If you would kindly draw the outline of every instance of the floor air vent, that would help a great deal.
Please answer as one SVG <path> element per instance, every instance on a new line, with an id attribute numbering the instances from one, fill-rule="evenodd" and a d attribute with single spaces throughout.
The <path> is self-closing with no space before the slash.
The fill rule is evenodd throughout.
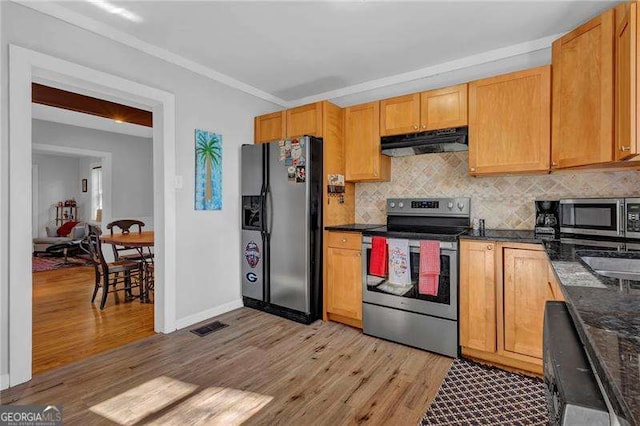
<path id="1" fill-rule="evenodd" d="M 228 325 L 215 320 L 214 322 L 210 323 L 198 328 L 189 331 L 199 336 L 203 337 L 213 332 L 217 331 L 226 327 L 228 327 Z"/>

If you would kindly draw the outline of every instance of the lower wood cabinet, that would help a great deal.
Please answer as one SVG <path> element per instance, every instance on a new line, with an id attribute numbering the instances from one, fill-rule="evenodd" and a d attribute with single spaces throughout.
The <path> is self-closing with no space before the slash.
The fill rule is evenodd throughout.
<path id="1" fill-rule="evenodd" d="M 461 346 L 487 352 L 494 352 L 496 348 L 496 299 L 494 242 L 476 241 L 462 241 L 461 246 L 460 279 L 460 310 L 459 333 Z"/>
<path id="2" fill-rule="evenodd" d="M 505 247 L 503 251 L 503 277 L 502 294 L 504 314 L 503 319 L 503 345 L 504 351 L 542 359 L 542 338 L 544 309 L 546 301 L 554 299 L 554 295 L 548 284 L 549 262 L 546 255 L 543 251 Z"/>
<path id="3" fill-rule="evenodd" d="M 362 235 L 355 233 L 329 232 L 327 248 L 325 259 L 326 266 L 325 287 L 325 319 L 344 323 L 358 328 L 362 328 L 362 267 L 360 243 Z"/>
<path id="4" fill-rule="evenodd" d="M 547 300 L 562 300 L 560 289 L 543 247 L 535 244 L 504 243 L 489 241 L 478 241 L 462 240 L 460 251 L 460 342 L 463 354 L 484 361 L 538 374 L 542 374 L 542 340 L 544 307 Z"/>

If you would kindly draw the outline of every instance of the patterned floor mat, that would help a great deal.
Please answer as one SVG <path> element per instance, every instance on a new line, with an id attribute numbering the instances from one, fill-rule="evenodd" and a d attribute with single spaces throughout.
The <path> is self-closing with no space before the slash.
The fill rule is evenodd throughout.
<path id="1" fill-rule="evenodd" d="M 448 373 L 436 397 L 419 425 L 548 425 L 544 388 L 542 380 L 508 372 L 461 359 L 456 359 Z"/>

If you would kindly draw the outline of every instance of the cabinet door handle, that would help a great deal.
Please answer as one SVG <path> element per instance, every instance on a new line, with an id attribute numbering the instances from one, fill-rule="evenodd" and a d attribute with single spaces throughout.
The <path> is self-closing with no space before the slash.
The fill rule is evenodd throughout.
<path id="1" fill-rule="evenodd" d="M 631 149 L 631 147 L 629 146 L 621 146 L 620 149 L 622 152 L 630 151 Z"/>
<path id="2" fill-rule="evenodd" d="M 555 300 L 556 300 L 556 296 L 554 291 L 552 283 L 549 281 L 547 281 L 549 288 L 550 291 L 552 296 L 554 299 Z"/>
<path id="3" fill-rule="evenodd" d="M 427 126 L 423 124 L 422 127 L 422 129 L 426 129 Z"/>
<path id="4" fill-rule="evenodd" d="M 487 250 L 492 250 L 493 249 L 493 245 L 487 245 Z"/>
<path id="5" fill-rule="evenodd" d="M 477 170 L 475 169 L 477 168 L 473 167 L 469 169 L 471 170 L 470 171 L 474 172 Z"/>
<path id="6" fill-rule="evenodd" d="M 418 125 L 414 125 L 413 128 L 415 130 L 416 130 L 420 127 Z"/>
<path id="7" fill-rule="evenodd" d="M 558 163 L 554 161 L 552 161 L 552 165 L 553 167 L 557 167 L 558 165 Z"/>

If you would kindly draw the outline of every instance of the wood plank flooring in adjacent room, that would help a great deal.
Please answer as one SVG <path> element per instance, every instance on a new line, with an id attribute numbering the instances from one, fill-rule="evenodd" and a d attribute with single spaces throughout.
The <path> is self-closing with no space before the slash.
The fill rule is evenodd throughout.
<path id="1" fill-rule="evenodd" d="M 100 291 L 95 304 L 90 302 L 94 284 L 94 267 L 73 267 L 44 272 L 33 273 L 33 375 L 39 374 L 48 370 L 107 351 L 154 334 L 154 313 L 152 304 L 142 304 L 137 300 L 124 304 L 124 295 L 119 293 L 120 303 L 116 304 L 114 294 L 110 294 L 104 311 L 99 310 Z"/>
<path id="2" fill-rule="evenodd" d="M 175 424 L 323 424 L 330 425 L 353 424 L 416 424 L 437 392 L 451 364 L 451 359 L 367 336 L 355 329 L 340 324 L 319 322 L 306 326 L 248 308 L 242 308 L 215 318 L 230 325 L 203 338 L 184 330 L 167 335 L 158 335 L 38 376 L 31 382 L 0 393 L 2 404 L 63 404 L 65 424 L 136 424 L 140 423 Z"/>

